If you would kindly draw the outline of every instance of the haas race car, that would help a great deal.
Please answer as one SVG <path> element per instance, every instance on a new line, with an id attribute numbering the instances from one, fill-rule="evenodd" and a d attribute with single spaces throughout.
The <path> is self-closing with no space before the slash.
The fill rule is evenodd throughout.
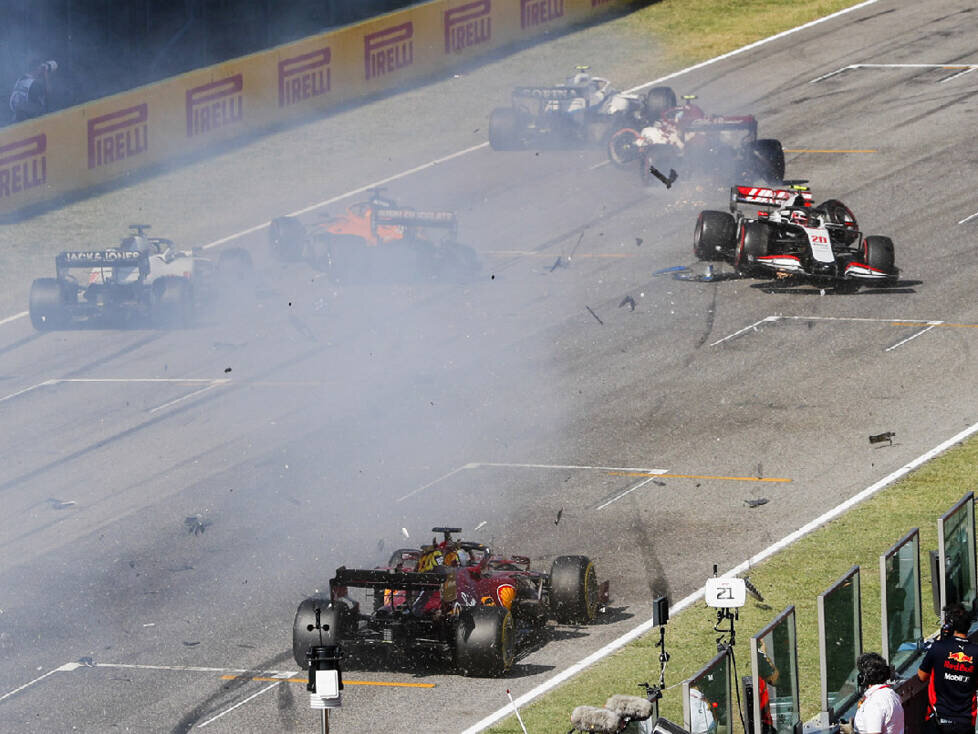
<path id="1" fill-rule="evenodd" d="M 852 211 L 840 200 L 830 199 L 814 207 L 812 194 L 803 186 L 793 184 L 790 188 L 777 189 L 737 186 L 731 188 L 730 211 L 701 211 L 698 217 L 693 236 L 694 253 L 700 260 L 729 260 L 742 275 L 785 277 L 795 275 L 812 282 L 830 282 L 837 285 L 866 283 L 887 285 L 896 282 L 900 272 L 895 266 L 893 242 L 889 237 L 863 234 Z M 739 210 L 739 203 L 766 207 L 750 217 Z"/>
<path id="2" fill-rule="evenodd" d="M 694 101 L 695 95 L 685 95 L 678 105 L 675 93 L 670 87 L 653 87 L 646 96 L 646 109 L 653 113 L 647 126 L 641 128 L 623 127 L 613 134 L 608 143 L 608 154 L 611 161 L 619 167 L 628 168 L 637 165 L 643 181 L 650 184 L 655 177 L 670 187 L 679 175 L 713 175 L 729 181 L 780 183 L 784 176 L 785 162 L 781 143 L 775 139 L 758 139 L 758 122 L 754 116 L 707 115 Z"/>
<path id="3" fill-rule="evenodd" d="M 499 557 L 485 544 L 454 539 L 460 528 L 436 527 L 443 539 L 417 549 L 395 550 L 387 567 L 371 569 L 339 568 L 329 583 L 329 596 L 307 598 L 298 607 L 293 626 L 293 655 L 298 666 L 308 668 L 310 647 L 340 645 L 345 655 L 354 657 L 387 651 L 398 656 L 425 655 L 451 662 L 458 671 L 469 676 L 486 677 L 503 675 L 512 667 L 518 647 L 532 640 L 551 618 L 562 624 L 587 624 L 594 621 L 608 596 L 607 581 L 599 585 L 593 563 L 586 556 L 560 556 L 554 560 L 549 573 L 531 570 L 527 556 Z"/>
<path id="4" fill-rule="evenodd" d="M 641 126 L 648 117 L 645 101 L 635 95 L 622 93 L 612 88 L 608 80 L 583 73 L 588 67 L 578 67 L 578 73 L 568 79 L 566 83 L 549 86 L 520 86 L 513 89 L 511 106 L 496 108 L 491 113 L 489 123 L 489 143 L 494 150 L 517 150 L 541 146 L 556 147 L 571 147 L 589 144 L 603 144 L 614 131 L 624 127 Z"/>
<path id="5" fill-rule="evenodd" d="M 243 276 L 251 271 L 252 265 L 249 252 L 238 247 L 223 250 L 217 262 L 201 256 L 200 250 L 178 250 L 170 239 L 146 236 L 149 225 L 135 224 L 129 226 L 135 233 L 122 239 L 118 247 L 99 250 L 65 251 L 56 256 L 56 277 L 37 278 L 32 282 L 29 298 L 29 314 L 33 327 L 40 331 L 69 328 L 83 324 L 105 326 L 127 325 L 136 322 L 148 323 L 161 328 L 185 328 L 192 325 L 198 305 L 212 295 L 217 275 Z"/>
<path id="6" fill-rule="evenodd" d="M 457 242 L 457 216 L 451 211 L 424 211 L 401 207 L 382 195 L 383 189 L 371 189 L 368 201 L 353 203 L 342 216 L 326 218 L 307 227 L 295 217 L 285 216 L 273 219 L 270 225 L 269 238 L 272 255 L 281 261 L 304 261 L 316 269 L 327 273 L 334 282 L 355 283 L 377 281 L 409 281 L 421 278 L 436 278 L 462 280 L 475 276 L 481 267 L 474 249 Z M 444 235 L 435 240 L 428 230 Z"/>

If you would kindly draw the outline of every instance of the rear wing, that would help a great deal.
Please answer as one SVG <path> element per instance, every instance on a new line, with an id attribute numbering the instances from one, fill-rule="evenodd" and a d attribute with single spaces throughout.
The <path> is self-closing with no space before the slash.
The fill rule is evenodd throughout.
<path id="1" fill-rule="evenodd" d="M 65 270 L 75 268 L 133 267 L 139 267 L 141 273 L 147 273 L 149 269 L 148 254 L 140 251 L 112 249 L 107 250 L 75 251 L 64 251 L 56 256 L 56 267 L 59 273 Z"/>
<path id="2" fill-rule="evenodd" d="M 791 206 L 800 196 L 804 207 L 812 207 L 813 195 L 807 190 L 790 188 L 782 189 L 776 189 L 745 186 L 733 186 L 730 191 L 730 211 L 736 211 L 737 205 L 741 203 L 775 207 Z"/>
<path id="3" fill-rule="evenodd" d="M 374 222 L 379 225 L 422 226 L 456 229 L 457 225 L 457 218 L 453 212 L 441 211 L 417 211 L 409 209 L 384 209 L 374 210 Z"/>
<path id="4" fill-rule="evenodd" d="M 542 101 L 565 101 L 579 98 L 587 100 L 586 87 L 562 86 L 520 86 L 513 89 L 512 95 L 513 99 L 536 99 Z"/>
<path id="5" fill-rule="evenodd" d="M 756 135 L 758 125 L 756 119 L 752 116 L 740 116 L 730 117 L 714 116 L 691 120 L 686 127 L 689 131 L 698 132 L 746 131 Z"/>
<path id="6" fill-rule="evenodd" d="M 331 590 L 337 587 L 347 587 L 377 589 L 417 590 L 432 589 L 439 589 L 448 580 L 448 576 L 438 573 L 401 571 L 382 569 L 348 569 L 344 567 L 339 567 L 330 583 Z"/>

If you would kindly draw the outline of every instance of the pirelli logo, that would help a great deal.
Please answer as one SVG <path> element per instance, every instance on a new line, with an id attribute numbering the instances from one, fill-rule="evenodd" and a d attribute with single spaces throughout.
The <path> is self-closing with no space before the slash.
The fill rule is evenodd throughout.
<path id="1" fill-rule="evenodd" d="M 46 135 L 42 134 L 17 141 L 0 147 L 0 201 L 39 186 L 46 184 Z"/>
<path id="2" fill-rule="evenodd" d="M 323 95 L 330 91 L 331 79 L 330 69 L 331 51 L 329 47 L 324 47 L 311 52 L 279 61 L 278 66 L 278 88 L 279 94 L 278 107 L 283 108 L 311 98 Z"/>
<path id="3" fill-rule="evenodd" d="M 546 24 L 564 15 L 564 0 L 521 0 L 521 27 L 524 29 Z"/>
<path id="4" fill-rule="evenodd" d="M 186 112 L 187 138 L 207 133 L 213 130 L 241 122 L 243 118 L 243 74 L 237 74 L 223 79 L 187 90 L 186 95 Z"/>
<path id="5" fill-rule="evenodd" d="M 87 124 L 88 167 L 89 171 L 148 151 L 148 104 L 144 103 L 90 119 Z"/>
<path id="6" fill-rule="evenodd" d="M 364 36 L 365 79 L 369 80 L 389 74 L 409 66 L 413 63 L 413 37 L 414 33 L 413 22 L 409 21 Z"/>
<path id="7" fill-rule="evenodd" d="M 458 53 L 466 49 L 491 41 L 491 0 L 476 0 L 447 10 L 444 14 L 444 30 L 445 50 L 446 54 Z"/>

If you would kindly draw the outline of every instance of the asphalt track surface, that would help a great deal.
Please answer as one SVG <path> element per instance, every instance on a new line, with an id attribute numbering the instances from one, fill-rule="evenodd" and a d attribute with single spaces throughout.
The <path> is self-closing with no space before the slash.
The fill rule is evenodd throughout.
<path id="1" fill-rule="evenodd" d="M 978 59 L 975 11 L 963 0 L 880 3 L 675 78 L 679 92 L 696 92 L 708 109 L 751 113 L 790 150 L 787 175 L 810 179 L 816 197 L 845 199 L 867 231 L 893 235 L 903 279 L 896 287 L 844 295 L 768 280 L 679 281 L 653 272 L 692 261 L 690 234 L 699 208 L 724 208 L 725 190 L 706 181 L 645 190 L 634 175 L 603 164 L 601 151 L 493 152 L 483 147 L 389 183 L 389 194 L 409 205 L 458 210 L 463 238 L 481 253 L 485 272 L 473 282 L 333 286 L 304 266 L 270 262 L 262 230 L 241 238 L 259 265 L 258 282 L 223 300 L 197 328 L 180 332 L 90 330 L 37 335 L 23 317 L 0 326 L 0 403 L 5 449 L 0 525 L 0 728 L 9 731 L 311 731 L 319 727 L 289 653 L 291 619 L 300 598 L 324 586 L 335 566 L 380 563 L 393 548 L 422 541 L 433 524 L 456 524 L 545 568 L 557 554 L 587 553 L 614 588 L 610 612 L 589 630 L 555 626 L 546 645 L 523 656 L 506 680 L 473 681 L 432 666 L 348 671 L 343 709 L 332 718 L 332 731 L 458 732 L 553 674 L 647 618 L 652 594 L 681 598 L 700 586 L 714 564 L 729 568 L 978 420 L 975 392 L 978 319 L 972 136 L 978 76 L 965 73 Z M 436 158 L 423 125 L 446 126 L 452 100 L 435 85 L 420 93 L 445 104 L 421 107 L 391 147 L 366 146 L 289 207 L 294 210 Z M 404 114 L 405 99 L 394 97 L 275 138 L 333 136 L 362 116 Z M 243 229 L 268 205 L 238 192 L 226 202 Z M 97 217 L 113 204 L 98 199 L 73 205 L 72 215 Z M 471 136 L 439 139 L 441 156 L 471 146 Z M 199 165 L 214 166 L 264 150 L 260 144 Z M 867 435 L 894 430 L 894 445 L 869 445 Z M 601 46 L 600 28 L 587 31 L 581 43 Z M 771 502 L 750 510 L 743 500 L 759 496 Z M 201 243 L 216 223 L 200 221 Z M 187 532 L 195 515 L 205 531 Z"/>

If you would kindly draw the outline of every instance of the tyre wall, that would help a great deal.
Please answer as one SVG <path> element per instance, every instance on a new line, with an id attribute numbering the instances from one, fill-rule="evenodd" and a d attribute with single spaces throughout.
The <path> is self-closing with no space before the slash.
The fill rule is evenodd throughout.
<path id="1" fill-rule="evenodd" d="M 610 8 L 623 5 L 626 0 L 433 0 L 396 12 L 215 65 L 18 124 L 0 130 L 0 216 L 120 178 L 147 167 L 193 153 L 201 153 L 218 144 L 380 92 L 384 92 L 452 68 L 495 49 L 587 21 Z"/>

